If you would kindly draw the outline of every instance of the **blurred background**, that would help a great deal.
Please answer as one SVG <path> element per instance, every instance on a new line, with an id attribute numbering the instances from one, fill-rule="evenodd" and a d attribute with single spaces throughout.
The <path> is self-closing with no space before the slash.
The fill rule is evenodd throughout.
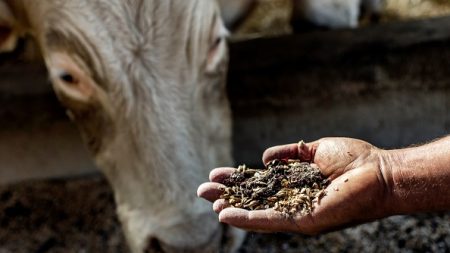
<path id="1" fill-rule="evenodd" d="M 267 147 L 304 140 L 310 141 L 327 136 L 345 136 L 363 139 L 383 148 L 398 148 L 429 141 L 448 134 L 450 130 L 450 0 L 387 0 L 380 17 L 375 21 L 362 17 L 358 29 L 309 29 L 294 33 L 290 23 L 293 2 L 286 0 L 261 0 L 236 29 L 230 40 L 230 52 L 231 56 L 228 87 L 234 118 L 234 155 L 236 163 L 261 167 L 260 156 Z M 39 52 L 31 40 L 22 40 L 16 52 L 0 55 L 0 253 L 13 252 L 128 252 L 115 213 L 112 192 L 102 176 L 98 173 L 82 143 L 75 127 L 69 122 L 51 90 Z M 250 235 L 241 252 L 450 252 L 450 213 L 393 217 L 342 231 L 315 237 L 282 234 L 272 235 Z"/>

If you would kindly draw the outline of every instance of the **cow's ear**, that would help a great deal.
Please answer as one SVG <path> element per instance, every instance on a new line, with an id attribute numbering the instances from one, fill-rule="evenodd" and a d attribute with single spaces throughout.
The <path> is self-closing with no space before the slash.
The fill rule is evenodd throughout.
<path id="1" fill-rule="evenodd" d="M 223 19 L 227 28 L 231 31 L 235 30 L 245 19 L 254 8 L 257 4 L 257 0 L 218 0 L 219 5 L 221 12 L 222 19 Z"/>
<path id="2" fill-rule="evenodd" d="M 16 47 L 17 42 L 19 35 L 18 37 L 17 21 L 12 12 L 9 6 L 4 1 L 0 0 L 0 52 L 6 52 L 14 50 Z"/>

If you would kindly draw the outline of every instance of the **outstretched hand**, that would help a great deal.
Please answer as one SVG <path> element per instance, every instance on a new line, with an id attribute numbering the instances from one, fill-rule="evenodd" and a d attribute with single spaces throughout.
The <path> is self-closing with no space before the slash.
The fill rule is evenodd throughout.
<path id="1" fill-rule="evenodd" d="M 210 182 L 202 184 L 198 190 L 198 195 L 214 203 L 213 208 L 219 215 L 219 221 L 247 230 L 265 232 L 294 232 L 308 234 L 315 234 L 369 221 L 390 215 L 390 193 L 392 177 L 390 169 L 387 165 L 385 152 L 365 142 L 359 140 L 346 138 L 325 138 L 311 143 L 301 143 L 274 147 L 264 151 L 263 160 L 264 164 L 275 159 L 296 159 L 317 164 L 321 171 L 331 182 L 326 190 L 327 194 L 320 202 L 315 204 L 315 210 L 310 214 L 305 216 L 295 215 L 288 218 L 283 214 L 272 209 L 252 211 L 232 207 L 224 200 L 220 198 L 223 187 L 222 183 L 234 172 L 235 168 L 216 168 L 210 174 Z"/>

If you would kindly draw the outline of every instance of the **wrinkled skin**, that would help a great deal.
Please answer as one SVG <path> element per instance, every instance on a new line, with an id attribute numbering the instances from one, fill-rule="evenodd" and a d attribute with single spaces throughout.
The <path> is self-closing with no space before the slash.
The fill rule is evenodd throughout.
<path id="1" fill-rule="evenodd" d="M 263 161 L 267 163 L 275 159 L 296 159 L 317 164 L 324 175 L 330 179 L 331 183 L 326 189 L 327 194 L 316 206 L 312 214 L 305 216 L 298 215 L 288 218 L 284 215 L 272 209 L 253 211 L 249 211 L 237 208 L 230 208 L 226 201 L 220 198 L 223 187 L 220 183 L 230 175 L 235 170 L 231 168 L 219 168 L 212 171 L 210 177 L 211 182 L 201 185 L 198 190 L 198 195 L 214 202 L 214 210 L 219 214 L 219 221 L 248 230 L 267 232 L 292 232 L 312 235 L 342 228 L 355 224 L 366 222 L 392 214 L 391 205 L 392 173 L 383 151 L 366 142 L 354 139 L 344 138 L 325 138 L 315 142 L 304 144 L 292 144 L 270 148 L 263 154 Z"/>
<path id="2" fill-rule="evenodd" d="M 200 183 L 206 180 L 210 168 L 220 165 L 232 163 L 230 151 L 231 120 L 229 106 L 225 91 L 225 77 L 227 62 L 226 34 L 216 1 L 204 0 L 0 0 L 0 26 L 10 28 L 9 38 L 0 37 L 1 49 L 12 49 L 15 37 L 27 34 L 34 36 L 42 51 L 55 90 L 62 104 L 67 107 L 68 114 L 77 125 L 96 162 L 109 181 L 114 191 L 118 214 L 128 241 L 133 252 L 181 252 L 215 252 L 222 248 L 226 253 L 235 250 L 244 235 L 236 229 L 223 230 L 207 202 L 196 197 L 195 190 Z M 220 246 L 224 238 L 228 239 L 226 246 Z"/>
<path id="3" fill-rule="evenodd" d="M 450 210 L 450 173 L 450 137 L 448 136 L 423 145 L 400 149 L 388 150 L 383 150 L 361 140 L 348 138 L 325 138 L 309 143 L 290 144 L 270 148 L 263 154 L 263 160 L 266 164 L 273 159 L 296 159 L 317 164 L 323 174 L 329 178 L 331 182 L 326 189 L 326 196 L 315 204 L 315 208 L 311 214 L 303 216 L 299 215 L 288 217 L 272 209 L 252 211 L 229 207 L 228 203 L 220 197 L 224 187 L 221 183 L 233 173 L 234 168 L 217 168 L 210 173 L 210 182 L 202 184 L 198 190 L 198 195 L 210 201 L 214 201 L 214 210 L 219 213 L 219 221 L 248 230 L 271 232 L 294 232 L 308 234 L 316 234 L 339 229 L 394 215 L 403 215 L 424 212 L 440 212 Z"/>

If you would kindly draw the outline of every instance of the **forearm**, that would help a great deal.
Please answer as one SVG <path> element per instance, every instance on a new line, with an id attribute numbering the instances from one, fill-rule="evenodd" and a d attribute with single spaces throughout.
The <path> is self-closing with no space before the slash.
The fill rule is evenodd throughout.
<path id="1" fill-rule="evenodd" d="M 443 211 L 450 210 L 450 137 L 446 137 L 436 141 L 422 146 L 396 150 L 388 151 L 390 159 L 389 163 L 391 167 L 392 175 L 391 190 L 393 214 L 406 214 L 418 212 L 437 211 Z"/>

